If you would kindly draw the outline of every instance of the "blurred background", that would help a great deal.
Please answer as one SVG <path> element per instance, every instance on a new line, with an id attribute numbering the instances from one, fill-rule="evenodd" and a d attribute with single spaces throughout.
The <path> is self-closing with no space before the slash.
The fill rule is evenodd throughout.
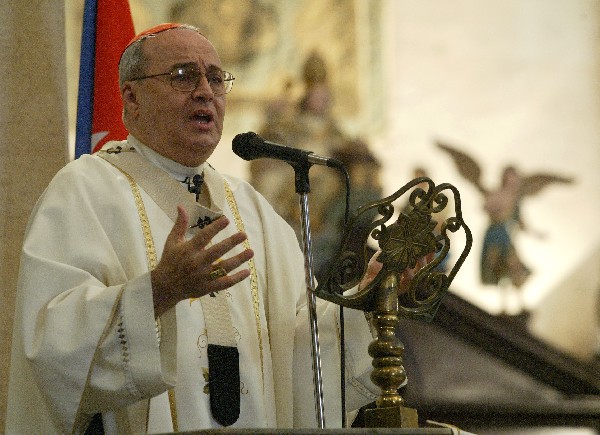
<path id="1" fill-rule="evenodd" d="M 484 210 L 485 198 L 456 169 L 452 159 L 435 145 L 440 140 L 471 156 L 481 167 L 481 182 L 489 191 L 499 188 L 504 167 L 512 164 L 525 176 L 544 173 L 573 178 L 571 185 L 552 184 L 522 202 L 520 215 L 530 230 L 514 236 L 520 255 L 532 272 L 520 291 L 522 298 L 503 301 L 503 291 L 479 286 L 478 256 L 474 252 L 456 284 L 476 303 L 492 313 L 507 309 L 512 313 L 533 308 L 579 264 L 600 248 L 600 228 L 594 224 L 600 215 L 600 208 L 594 200 L 600 192 L 600 143 L 597 116 L 600 111 L 598 81 L 599 18 L 597 2 L 581 0 L 471 1 L 401 1 L 297 0 L 293 1 L 129 0 L 136 31 L 163 21 L 187 22 L 199 26 L 220 51 L 223 65 L 236 75 L 234 90 L 228 97 L 226 131 L 212 163 L 222 169 L 250 179 L 250 165 L 232 154 L 230 141 L 238 132 L 259 131 L 267 138 L 288 139 L 285 144 L 318 152 L 341 147 L 340 142 L 360 140 L 381 164 L 379 176 L 384 195 L 391 193 L 413 178 L 415 168 L 423 168 L 436 183 L 451 182 L 463 193 L 463 208 L 476 239 L 475 251 L 480 251 L 489 217 Z M 82 2 L 66 1 L 67 53 L 70 133 L 74 131 Z M 316 109 L 301 109 L 302 100 L 315 88 Z"/>
<path id="2" fill-rule="evenodd" d="M 354 207 L 390 194 L 421 173 L 456 186 L 461 194 L 463 216 L 473 232 L 474 248 L 453 283 L 447 304 L 440 309 L 441 319 L 426 326 L 403 320 L 398 333 L 407 347 L 408 397 L 419 409 L 433 410 L 430 415 L 482 433 L 597 433 L 598 427 L 588 422 L 600 416 L 599 324 L 600 244 L 600 4 L 597 0 L 194 0 L 129 0 L 136 32 L 166 20 L 198 25 L 219 51 L 224 68 L 237 77 L 228 98 L 224 137 L 209 163 L 220 170 L 250 180 L 292 225 L 297 225 L 299 212 L 294 194 L 293 171 L 284 163 L 262 160 L 249 164 L 231 153 L 231 139 L 240 132 L 255 131 L 271 141 L 339 158 L 351 169 Z M 74 143 L 83 0 L 40 1 L 36 12 L 10 0 L 0 11 L 8 20 L 0 43 L 27 53 L 18 60 L 5 49 L 3 93 L 11 96 L 11 103 L 0 109 L 2 186 L 0 217 L 4 240 L 2 272 L 3 350 L 9 349 L 18 247 L 27 216 L 52 173 L 71 157 Z M 325 268 L 338 240 L 343 187 L 326 168 L 312 168 L 311 221 L 319 254 L 316 264 Z M 504 169 L 512 167 L 520 190 L 511 190 Z M 24 186 L 20 168 L 30 168 L 34 186 Z M 47 64 L 43 76 L 32 60 Z"/>

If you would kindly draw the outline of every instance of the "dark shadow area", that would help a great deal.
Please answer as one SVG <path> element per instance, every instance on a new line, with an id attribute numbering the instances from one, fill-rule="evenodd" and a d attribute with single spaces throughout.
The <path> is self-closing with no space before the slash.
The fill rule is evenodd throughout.
<path id="1" fill-rule="evenodd" d="M 405 347 L 404 363 L 408 377 L 408 385 L 400 391 L 409 406 L 418 409 L 420 421 L 431 420 L 454 424 L 464 430 L 482 434 L 552 433 L 551 428 L 579 429 L 586 433 L 600 433 L 600 364 L 596 361 L 584 362 L 561 352 L 535 338 L 527 332 L 526 318 L 490 315 L 450 292 L 444 297 L 442 305 L 431 324 L 404 319 L 398 325 L 398 334 Z M 536 432 L 543 427 L 549 432 Z"/>

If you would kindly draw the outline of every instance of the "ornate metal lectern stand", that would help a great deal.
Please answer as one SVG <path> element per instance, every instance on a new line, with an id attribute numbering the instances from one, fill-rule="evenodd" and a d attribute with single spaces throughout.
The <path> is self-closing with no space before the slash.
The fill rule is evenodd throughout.
<path id="1" fill-rule="evenodd" d="M 381 388 L 381 394 L 376 402 L 377 408 L 366 411 L 365 418 L 367 428 L 418 428 L 417 410 L 406 407 L 398 391 L 406 379 L 403 363 L 404 347 L 394 333 L 400 315 L 429 321 L 434 317 L 443 296 L 469 252 L 472 244 L 472 234 L 462 218 L 460 195 L 455 187 L 446 183 L 436 186 L 430 178 L 422 177 L 413 180 L 389 197 L 361 206 L 352 217 L 347 225 L 339 254 L 325 282 L 320 283 L 316 291 L 317 296 L 345 307 L 364 311 L 371 320 L 378 334 L 369 347 L 369 353 L 373 358 L 374 369 L 370 378 Z M 370 236 L 378 243 L 380 252 L 378 260 L 383 266 L 369 285 L 352 296 L 344 295 L 344 291 L 356 286 L 367 269 L 368 243 Z M 450 233 L 457 233 L 461 228 L 464 234 L 464 246 L 449 272 L 444 272 L 442 268 L 450 250 Z M 443 216 L 450 202 L 446 193 L 451 191 L 454 205 L 454 215 L 445 218 L 439 224 L 432 217 Z M 396 214 L 393 203 L 410 191 L 408 205 L 400 212 Z M 377 215 L 367 226 L 363 224 L 365 215 Z M 416 272 L 409 286 L 403 276 Z M 418 264 L 425 256 L 431 261 L 419 269 Z"/>

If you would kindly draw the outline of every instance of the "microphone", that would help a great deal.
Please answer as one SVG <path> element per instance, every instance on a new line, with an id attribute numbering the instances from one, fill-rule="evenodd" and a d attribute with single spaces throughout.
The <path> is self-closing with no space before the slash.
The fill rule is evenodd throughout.
<path id="1" fill-rule="evenodd" d="M 259 158 L 271 158 L 285 161 L 292 164 L 297 163 L 305 163 L 322 165 L 332 167 L 339 167 L 343 166 L 341 162 L 335 159 L 319 156 L 310 151 L 293 148 L 266 141 L 254 132 L 240 133 L 232 141 L 232 148 L 235 154 L 245 160 L 250 161 Z"/>

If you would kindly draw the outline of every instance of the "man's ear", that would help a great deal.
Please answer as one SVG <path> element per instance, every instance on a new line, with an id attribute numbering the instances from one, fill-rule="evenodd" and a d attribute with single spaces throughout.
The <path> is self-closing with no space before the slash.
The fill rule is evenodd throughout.
<path id="1" fill-rule="evenodd" d="M 125 82 L 121 89 L 121 95 L 123 104 L 124 112 L 130 116 L 135 117 L 137 116 L 139 104 L 138 104 L 136 91 L 135 86 L 133 86 L 132 82 Z"/>

